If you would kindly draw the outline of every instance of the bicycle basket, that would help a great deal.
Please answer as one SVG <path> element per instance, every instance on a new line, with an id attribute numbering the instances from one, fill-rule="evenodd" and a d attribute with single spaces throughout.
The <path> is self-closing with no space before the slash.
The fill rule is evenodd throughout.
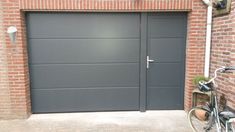
<path id="1" fill-rule="evenodd" d="M 203 92 L 207 92 L 212 90 L 212 83 L 210 83 L 200 82 L 198 85 L 198 89 Z"/>

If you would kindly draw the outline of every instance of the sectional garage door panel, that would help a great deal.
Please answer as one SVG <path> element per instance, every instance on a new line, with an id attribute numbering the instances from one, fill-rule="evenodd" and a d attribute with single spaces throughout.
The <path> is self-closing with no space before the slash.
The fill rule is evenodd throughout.
<path id="1" fill-rule="evenodd" d="M 32 89 L 37 89 L 37 88 L 41 89 L 60 88 L 87 88 L 94 87 L 92 88 L 99 87 L 138 87 L 139 85 L 139 73 L 138 75 L 139 66 L 136 64 L 125 64 L 119 63 L 117 64 L 54 64 L 44 65 L 46 64 L 31 65 L 31 71 L 33 71 L 31 74 L 31 79 L 33 83 L 31 85 Z"/>
<path id="2" fill-rule="evenodd" d="M 178 100 L 182 98 L 182 91 L 178 89 L 182 88 L 180 87 L 150 87 L 148 90 L 148 109 L 153 110 L 182 110 L 183 105 L 181 99 L 180 101 Z"/>
<path id="3" fill-rule="evenodd" d="M 186 13 L 153 13 L 148 15 L 148 26 L 151 26 L 151 28 L 148 28 L 148 37 L 151 38 L 173 38 L 180 37 L 180 38 L 185 36 L 185 30 L 183 30 L 186 26 L 185 20 L 186 16 Z"/>
<path id="4" fill-rule="evenodd" d="M 158 58 L 157 62 L 163 62 L 167 63 L 168 62 L 173 63 L 182 62 L 184 58 L 183 59 L 182 54 L 184 51 L 183 47 L 182 49 L 182 44 L 186 43 L 184 42 L 186 41 L 182 38 L 177 38 L 179 37 L 174 38 L 170 38 L 164 37 L 166 38 L 151 38 L 149 43 L 149 47 L 153 50 L 154 50 L 154 52 L 150 52 L 150 56 L 154 58 Z M 171 53 L 168 53 L 169 52 Z"/>
<path id="5" fill-rule="evenodd" d="M 139 61 L 139 39 L 29 39 L 30 47 L 31 57 L 30 55 L 31 60 L 30 64 L 39 64 L 68 63 L 103 63 L 123 63 L 127 62 L 138 63 Z M 42 53 L 43 50 L 43 55 Z"/>
<path id="6" fill-rule="evenodd" d="M 34 113 L 49 112 L 91 111 L 124 110 L 139 110 L 139 67 L 140 33 L 139 29 L 140 25 L 140 18 L 139 14 L 117 13 L 62 13 L 29 13 L 27 16 L 27 24 L 29 47 L 29 59 L 31 82 L 31 86 L 32 108 Z"/>
<path id="7" fill-rule="evenodd" d="M 61 89 L 57 90 L 49 89 L 50 90 L 45 89 L 43 90 L 37 89 L 33 89 L 32 92 L 33 94 L 32 99 L 34 104 L 32 108 L 32 111 L 37 113 L 48 112 L 60 112 L 93 111 L 100 111 L 127 110 L 138 110 L 138 106 L 139 104 L 138 99 L 139 97 L 138 92 L 138 88 L 132 87 L 125 88 L 121 87 L 111 88 L 107 87 L 107 88 L 102 87 L 100 88 L 88 88 L 90 89 L 84 88 L 77 89 L 75 88 Z"/>
<path id="8" fill-rule="evenodd" d="M 133 14 L 127 13 L 123 14 L 117 13 L 64 13 L 43 13 L 45 14 L 37 13 L 31 13 L 27 16 L 30 21 L 27 25 L 30 29 L 28 37 L 31 38 L 56 38 L 60 39 L 67 38 L 139 38 L 140 33 L 139 28 L 140 21 L 139 20 L 139 13 L 131 13 Z"/>
<path id="9" fill-rule="evenodd" d="M 167 86 L 165 87 L 171 86 L 176 87 L 180 87 L 182 84 L 180 76 L 181 76 L 181 71 L 176 69 L 181 69 L 182 66 L 179 64 L 175 63 L 171 64 L 167 63 L 154 63 L 156 64 L 152 64 L 151 71 L 149 74 L 148 79 L 150 88 L 151 87 L 158 87 Z M 161 76 L 156 76 L 156 75 L 160 75 Z M 171 91 L 168 92 L 172 93 Z"/>

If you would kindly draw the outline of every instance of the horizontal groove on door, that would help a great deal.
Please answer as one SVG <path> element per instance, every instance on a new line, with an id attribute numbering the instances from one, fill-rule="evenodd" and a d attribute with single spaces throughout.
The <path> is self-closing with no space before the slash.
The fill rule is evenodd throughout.
<path id="1" fill-rule="evenodd" d="M 179 86 L 175 85 L 166 85 L 168 86 L 164 85 L 166 86 L 162 85 L 151 85 L 153 86 L 149 86 L 149 88 L 178 88 L 182 87 L 178 85 Z"/>
<path id="2" fill-rule="evenodd" d="M 36 87 L 32 87 L 32 89 L 37 90 L 58 90 L 73 89 L 125 89 L 126 88 L 131 89 L 129 88 L 134 89 L 138 89 L 138 87 L 127 87 L 123 86 L 123 87 L 118 86 L 120 87 L 105 86 L 103 87 L 75 87 L 77 88 L 73 87 L 65 87 L 67 88 L 63 87 L 53 87 L 55 88 L 51 87 L 45 88 Z"/>
<path id="3" fill-rule="evenodd" d="M 103 37 L 95 38 L 87 38 L 73 37 L 68 37 L 64 38 L 62 37 L 55 38 L 51 37 L 49 38 L 27 38 L 30 39 L 52 39 L 50 40 L 56 39 L 60 39 L 58 40 L 65 39 L 96 39 L 98 40 L 103 39 L 107 39 L 105 40 L 110 39 L 128 39 L 132 40 L 130 39 L 137 40 L 135 39 L 139 40 L 139 38 L 135 37 L 130 37 L 132 38 L 128 37 L 116 38 L 115 37 L 111 38 L 112 37 L 107 38 Z"/>
<path id="4" fill-rule="evenodd" d="M 150 63 L 153 64 L 153 65 L 158 63 L 165 64 L 176 64 L 182 62 L 180 61 L 176 61 L 172 62 L 171 60 L 171 62 L 165 61 L 161 61 L 155 60 L 159 62 L 154 62 Z"/>
<path id="5" fill-rule="evenodd" d="M 95 65 L 93 64 L 98 65 L 113 65 L 128 64 L 136 64 L 137 63 L 138 65 L 139 62 L 111 62 L 113 63 L 109 62 L 99 62 L 95 63 L 28 63 L 33 66 L 48 65 Z"/>
<path id="6" fill-rule="evenodd" d="M 180 35 L 179 36 L 177 35 L 174 35 L 170 36 L 150 36 L 149 40 L 150 39 L 154 39 L 152 40 L 157 39 L 183 39 L 184 37 Z"/>

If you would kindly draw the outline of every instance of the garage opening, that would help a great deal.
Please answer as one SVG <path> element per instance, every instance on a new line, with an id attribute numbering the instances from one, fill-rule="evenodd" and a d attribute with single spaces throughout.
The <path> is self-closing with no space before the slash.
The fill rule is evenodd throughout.
<path id="1" fill-rule="evenodd" d="M 186 35 L 186 14 L 182 13 L 152 13 L 146 14 L 146 25 L 145 32 L 141 26 L 143 18 L 141 13 L 39 13 L 27 13 L 27 27 L 28 45 L 31 91 L 32 113 L 59 112 L 96 111 L 131 110 L 140 110 L 140 101 L 144 98 L 140 97 L 142 89 L 146 90 L 145 101 L 146 109 L 183 109 L 184 70 Z M 145 60 L 140 57 L 144 53 L 154 60 L 146 70 L 146 75 L 144 78 L 140 71 Z M 140 81 L 146 79 L 146 87 L 140 87 Z M 144 32 L 147 39 L 145 42 L 141 41 Z M 143 44 L 147 46 L 146 51 L 141 50 Z"/>

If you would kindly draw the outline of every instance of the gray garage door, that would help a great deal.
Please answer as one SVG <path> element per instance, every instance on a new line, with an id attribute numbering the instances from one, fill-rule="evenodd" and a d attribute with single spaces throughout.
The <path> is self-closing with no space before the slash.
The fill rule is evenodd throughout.
<path id="1" fill-rule="evenodd" d="M 161 109 L 183 109 L 183 103 L 184 64 L 186 19 L 186 14 L 168 13 L 149 14 L 145 13 L 27 13 L 27 22 L 28 44 L 31 89 L 32 109 L 33 113 L 54 112 L 93 111 L 132 110 Z M 146 56 L 148 56 L 156 61 L 150 63 L 149 70 L 146 66 Z"/>
<path id="2" fill-rule="evenodd" d="M 140 18 L 139 14 L 71 14 L 60 13 L 56 14 L 44 13 L 30 13 L 27 17 L 30 64 L 31 85 L 32 103 L 32 112 L 52 112 L 85 111 L 121 110 L 139 110 L 139 67 L 140 33 L 139 29 L 140 25 Z"/>

